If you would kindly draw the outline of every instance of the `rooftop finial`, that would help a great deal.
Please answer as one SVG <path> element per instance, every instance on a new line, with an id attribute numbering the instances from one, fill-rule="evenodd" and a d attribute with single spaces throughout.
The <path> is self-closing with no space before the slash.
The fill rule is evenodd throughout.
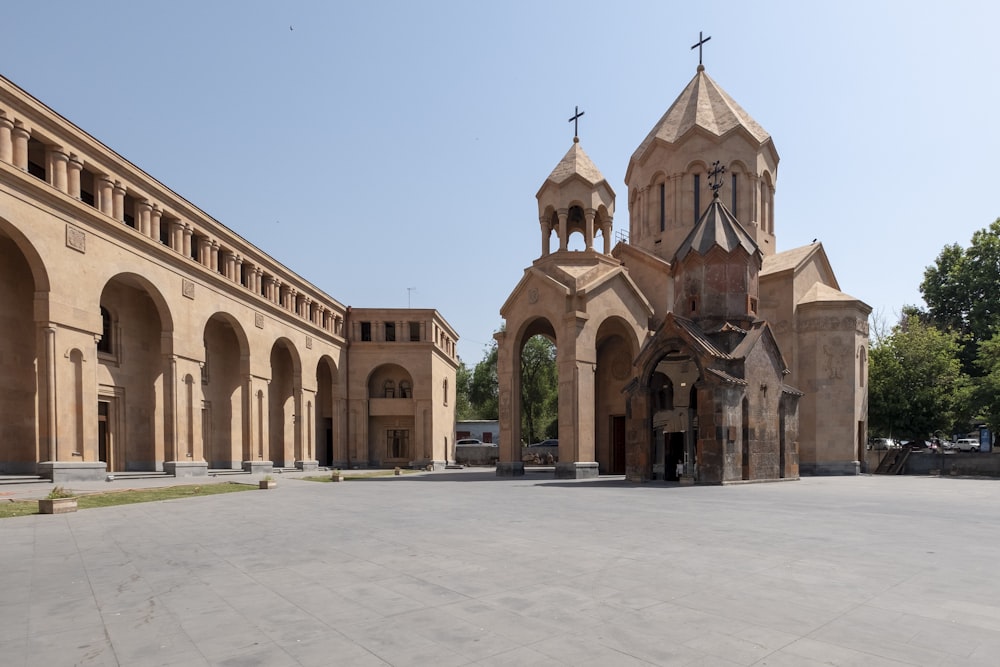
<path id="1" fill-rule="evenodd" d="M 699 53 L 699 71 L 703 71 L 702 56 L 702 47 L 705 43 L 711 39 L 711 36 L 707 37 L 703 37 L 702 30 L 699 33 L 699 41 L 691 47 L 692 50 L 698 47 Z"/>
<path id="2" fill-rule="evenodd" d="M 574 143 L 578 143 L 579 140 L 578 135 L 578 119 L 586 113 L 579 111 L 578 106 L 575 106 L 575 115 L 568 119 L 570 122 L 574 122 Z"/>
<path id="3" fill-rule="evenodd" d="M 726 170 L 725 166 L 721 165 L 717 159 L 712 165 L 712 169 L 708 174 L 710 181 L 709 186 L 713 191 L 713 198 L 718 198 L 719 196 L 718 190 L 722 187 L 722 176 Z"/>

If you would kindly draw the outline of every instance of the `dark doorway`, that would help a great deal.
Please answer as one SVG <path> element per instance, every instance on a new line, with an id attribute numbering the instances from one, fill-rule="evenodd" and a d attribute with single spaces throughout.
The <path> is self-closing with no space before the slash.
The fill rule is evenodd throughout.
<path id="1" fill-rule="evenodd" d="M 320 462 L 320 465 L 331 466 L 333 465 L 333 422 L 332 418 L 324 418 L 323 421 L 325 437 L 324 438 L 324 447 L 323 449 L 325 460 Z"/>
<path id="2" fill-rule="evenodd" d="M 98 401 L 98 459 L 106 463 L 106 468 L 108 472 L 114 471 L 109 457 L 109 426 L 108 422 L 110 409 L 110 404 L 106 401 Z"/>
<path id="3" fill-rule="evenodd" d="M 677 474 L 677 463 L 683 463 L 685 434 L 684 432 L 675 432 L 666 434 L 668 439 L 665 466 L 665 479 L 669 481 L 679 481 L 679 477 Z"/>
<path id="4" fill-rule="evenodd" d="M 625 415 L 616 415 L 611 417 L 611 428 L 612 450 L 610 470 L 610 474 L 620 475 L 626 473 L 625 419 Z"/>

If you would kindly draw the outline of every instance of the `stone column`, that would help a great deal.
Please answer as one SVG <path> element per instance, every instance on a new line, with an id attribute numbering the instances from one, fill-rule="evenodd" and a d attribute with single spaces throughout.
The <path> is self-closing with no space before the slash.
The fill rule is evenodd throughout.
<path id="1" fill-rule="evenodd" d="M 179 253 L 183 251 L 183 223 L 178 219 L 174 219 L 170 221 L 170 247 L 174 250 Z"/>
<path id="2" fill-rule="evenodd" d="M 186 258 L 192 258 L 192 246 L 191 248 L 193 233 L 193 226 L 189 224 L 184 224 L 182 231 L 182 252 Z"/>
<path id="3" fill-rule="evenodd" d="M 68 193 L 67 180 L 67 165 L 69 157 L 60 146 L 49 146 L 46 150 L 46 167 L 48 183 L 61 192 Z"/>
<path id="4" fill-rule="evenodd" d="M 153 204 L 150 216 L 150 237 L 159 243 L 161 236 L 161 231 L 162 211 L 157 204 Z"/>
<path id="5" fill-rule="evenodd" d="M 243 286 L 243 268 L 244 260 L 239 254 L 234 255 L 233 281 Z M 247 286 L 249 286 L 250 280 L 248 273 L 247 280 Z"/>
<path id="6" fill-rule="evenodd" d="M 604 249 L 603 251 L 605 255 L 610 255 L 612 248 L 612 241 L 613 225 L 611 220 L 606 220 L 601 229 L 604 243 Z"/>
<path id="7" fill-rule="evenodd" d="M 81 199 L 81 176 L 83 168 L 83 164 L 77 156 L 71 153 L 68 160 L 67 167 L 68 170 L 67 175 L 68 180 L 67 189 L 67 193 L 72 197 L 76 199 Z"/>
<path id="8" fill-rule="evenodd" d="M 596 213 L 595 209 L 586 209 L 585 214 L 585 246 L 586 250 L 593 250 L 594 232 L 594 225 Z"/>
<path id="9" fill-rule="evenodd" d="M 124 199 L 126 192 L 126 188 L 121 182 L 116 180 L 114 183 L 113 192 L 112 217 L 119 222 L 124 222 Z"/>
<path id="10" fill-rule="evenodd" d="M 7 118 L 4 112 L 0 110 L 0 161 L 11 164 L 13 157 L 12 130 L 14 126 L 14 122 Z"/>
<path id="11" fill-rule="evenodd" d="M 150 236 L 151 224 L 151 218 L 152 206 L 147 198 L 136 203 L 136 218 L 137 229 L 145 236 Z"/>
<path id="12" fill-rule="evenodd" d="M 230 280 L 234 280 L 235 256 L 231 250 L 226 249 L 222 251 L 222 275 Z"/>
<path id="13" fill-rule="evenodd" d="M 24 127 L 21 121 L 14 121 L 14 126 L 11 131 L 12 139 L 12 164 L 23 171 L 27 171 L 28 167 L 28 141 L 30 137 L 30 133 Z"/>
<path id="14" fill-rule="evenodd" d="M 557 212 L 559 225 L 559 229 L 558 233 L 559 237 L 559 250 L 563 251 L 567 250 L 568 246 L 567 221 L 568 217 L 568 209 L 559 209 Z"/>
<path id="15" fill-rule="evenodd" d="M 199 237 L 198 242 L 198 259 L 199 263 L 206 267 L 210 266 L 210 259 L 209 255 L 211 251 L 211 241 L 206 237 Z"/>
<path id="16" fill-rule="evenodd" d="M 99 179 L 97 185 L 97 202 L 99 210 L 107 216 L 112 217 L 113 209 L 113 192 L 114 184 L 109 175 L 102 175 Z"/>
<path id="17" fill-rule="evenodd" d="M 209 257 L 209 268 L 213 271 L 217 272 L 218 268 L 220 245 L 216 240 L 212 240 L 210 244 Z"/>
<path id="18" fill-rule="evenodd" d="M 550 254 L 550 244 L 551 226 L 548 219 L 544 216 L 540 216 L 541 238 L 541 256 L 544 257 Z"/>

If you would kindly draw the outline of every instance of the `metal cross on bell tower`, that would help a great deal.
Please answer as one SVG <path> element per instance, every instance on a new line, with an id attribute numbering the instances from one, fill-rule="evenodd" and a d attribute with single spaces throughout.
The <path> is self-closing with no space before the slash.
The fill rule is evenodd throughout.
<path id="1" fill-rule="evenodd" d="M 575 114 L 567 120 L 574 123 L 574 142 L 578 142 L 578 119 L 586 113 L 579 111 L 578 106 L 575 106 Z"/>

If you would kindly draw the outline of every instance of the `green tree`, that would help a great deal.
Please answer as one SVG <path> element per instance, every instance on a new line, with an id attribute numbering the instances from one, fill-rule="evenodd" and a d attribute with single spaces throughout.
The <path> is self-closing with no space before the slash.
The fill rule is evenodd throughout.
<path id="1" fill-rule="evenodd" d="M 987 227 L 973 234 L 969 247 L 964 249 L 957 244 L 945 246 L 937 258 L 934 265 L 927 268 L 920 287 L 931 320 L 941 329 L 954 331 L 963 335 L 961 358 L 965 372 L 973 376 L 979 376 L 983 370 L 976 362 L 980 343 L 991 339 L 1000 324 L 1000 218 Z"/>
<path id="2" fill-rule="evenodd" d="M 495 340 L 487 350 L 485 357 L 476 365 L 471 376 L 470 389 L 470 400 L 477 419 L 498 419 L 499 412 L 498 405 L 498 388 L 497 367 L 498 349 Z"/>
<path id="3" fill-rule="evenodd" d="M 526 342 L 521 352 L 521 397 L 522 431 L 528 442 L 538 442 L 549 434 L 552 438 L 557 431 L 558 399 L 558 374 L 556 364 L 556 347 L 551 341 L 541 335 L 535 335 Z"/>
<path id="4" fill-rule="evenodd" d="M 943 331 L 911 315 L 887 333 L 877 331 L 870 351 L 869 384 L 869 422 L 872 432 L 898 437 L 924 438 L 939 430 L 950 434 L 957 425 L 967 424 L 971 417 L 971 382 L 963 370 L 959 355 L 962 349 L 962 337 L 954 331 Z"/>
<path id="5" fill-rule="evenodd" d="M 1000 430 L 1000 334 L 996 334 L 989 339 L 980 343 L 977 360 L 977 364 L 983 375 L 979 378 L 976 390 L 976 402 L 980 409 L 979 413 L 994 433 Z"/>
<path id="6" fill-rule="evenodd" d="M 463 421 L 475 418 L 472 406 L 470 402 L 470 388 L 471 374 L 464 362 L 460 358 L 458 367 L 456 370 L 456 406 L 455 410 L 456 420 Z"/>

